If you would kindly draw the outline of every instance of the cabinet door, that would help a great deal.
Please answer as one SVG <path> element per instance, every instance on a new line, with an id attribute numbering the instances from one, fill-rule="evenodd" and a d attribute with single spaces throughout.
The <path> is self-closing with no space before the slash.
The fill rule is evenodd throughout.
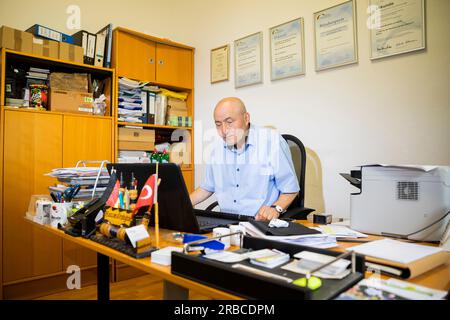
<path id="1" fill-rule="evenodd" d="M 4 144 L 4 170 L 3 245 L 3 281 L 8 282 L 38 276 L 55 273 L 63 271 L 62 266 L 62 243 L 61 239 L 24 221 L 24 217 L 28 207 L 31 195 L 42 194 L 48 194 L 48 186 L 55 184 L 56 179 L 43 175 L 54 169 L 62 166 L 62 115 L 56 115 L 14 111 L 5 111 Z"/>
<path id="2" fill-rule="evenodd" d="M 155 81 L 155 43 L 151 41 L 127 33 L 119 32 L 117 34 L 117 41 L 116 45 L 117 55 L 116 67 L 118 76 L 122 76 L 136 80 L 145 81 Z"/>
<path id="3" fill-rule="evenodd" d="M 64 125 L 63 134 L 64 138 L 63 145 L 63 167 L 74 167 L 79 160 L 112 160 L 112 124 L 110 119 L 93 118 L 72 116 L 64 115 Z M 82 267 L 96 266 L 96 253 L 64 239 L 63 244 L 64 252 L 63 261 L 64 269 L 71 265 L 76 265 Z"/>
<path id="4" fill-rule="evenodd" d="M 182 170 L 182 174 L 187 188 L 188 192 L 191 193 L 194 191 L 193 171 L 189 170 Z"/>
<path id="5" fill-rule="evenodd" d="M 168 45 L 158 43 L 156 46 L 156 81 L 159 83 L 182 88 L 193 88 L 193 54 L 192 50 L 180 48 Z"/>

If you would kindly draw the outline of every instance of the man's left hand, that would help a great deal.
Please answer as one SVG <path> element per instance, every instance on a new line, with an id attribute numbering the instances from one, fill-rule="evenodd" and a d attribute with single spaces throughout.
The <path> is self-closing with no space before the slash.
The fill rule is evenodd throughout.
<path id="1" fill-rule="evenodd" d="M 263 206 L 263 208 L 262 206 L 257 214 L 256 213 L 255 220 L 262 221 L 270 221 L 279 217 L 279 213 L 275 210 L 277 209 L 267 206 Z"/>

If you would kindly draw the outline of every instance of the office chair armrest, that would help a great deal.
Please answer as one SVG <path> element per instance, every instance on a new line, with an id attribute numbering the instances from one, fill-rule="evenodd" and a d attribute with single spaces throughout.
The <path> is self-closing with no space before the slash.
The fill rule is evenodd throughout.
<path id="1" fill-rule="evenodd" d="M 316 210 L 314 209 L 302 207 L 296 207 L 294 208 L 289 209 L 279 218 L 286 219 L 305 220 L 307 220 L 307 215 Z"/>
<path id="2" fill-rule="evenodd" d="M 208 206 L 205 210 L 210 211 L 214 211 L 212 210 L 218 206 L 218 202 L 216 201 L 214 202 Z"/>

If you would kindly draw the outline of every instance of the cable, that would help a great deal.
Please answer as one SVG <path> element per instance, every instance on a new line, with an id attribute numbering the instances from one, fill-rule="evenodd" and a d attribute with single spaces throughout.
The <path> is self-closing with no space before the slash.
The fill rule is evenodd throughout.
<path id="1" fill-rule="evenodd" d="M 423 231 L 433 226 L 441 221 L 447 217 L 450 213 L 450 211 L 447 211 L 446 214 L 436 221 L 429 225 L 417 231 L 406 235 L 402 235 L 387 233 L 382 233 L 383 236 L 387 236 L 395 238 L 397 238 L 405 240 L 415 241 L 417 240 L 412 240 L 408 238 L 413 235 L 414 235 Z"/>

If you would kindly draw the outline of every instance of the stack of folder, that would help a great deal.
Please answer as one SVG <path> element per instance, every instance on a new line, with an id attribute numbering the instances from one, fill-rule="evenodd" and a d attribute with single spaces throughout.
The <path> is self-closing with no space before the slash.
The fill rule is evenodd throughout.
<path id="1" fill-rule="evenodd" d="M 148 123 L 147 118 L 147 114 L 146 93 L 142 89 L 145 84 L 125 78 L 119 78 L 119 108 L 118 112 L 119 116 L 119 121 L 123 122 L 136 123 Z"/>

